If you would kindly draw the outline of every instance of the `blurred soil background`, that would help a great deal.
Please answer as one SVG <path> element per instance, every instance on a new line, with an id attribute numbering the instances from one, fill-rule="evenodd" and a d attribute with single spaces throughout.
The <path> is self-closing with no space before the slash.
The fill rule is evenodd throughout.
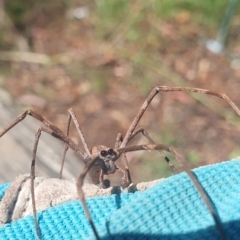
<path id="1" fill-rule="evenodd" d="M 138 0 L 134 1 L 120 0 L 79 1 L 73 0 L 44 0 L 40 1 L 28 0 L 2 0 L 0 15 L 0 87 L 7 90 L 14 99 L 15 103 L 26 109 L 30 107 L 36 110 L 62 129 L 65 129 L 68 108 L 72 107 L 75 111 L 90 147 L 99 144 L 113 146 L 118 132 L 125 134 L 131 122 L 145 99 L 153 88 L 160 85 L 197 87 L 226 93 L 240 108 L 240 3 L 231 22 L 224 53 L 220 55 L 215 54 L 206 49 L 205 44 L 207 39 L 215 39 L 229 2 L 225 0 L 200 1 L 196 0 Z M 157 143 L 172 145 L 181 151 L 192 167 L 220 162 L 240 156 L 240 119 L 224 100 L 205 95 L 175 92 L 157 95 L 138 125 L 144 127 Z M 134 182 L 149 180 L 173 174 L 168 166 L 157 152 L 128 153 L 132 175 Z M 77 132 L 72 124 L 70 135 L 81 145 Z M 147 142 L 143 137 L 139 136 L 130 144 Z"/>

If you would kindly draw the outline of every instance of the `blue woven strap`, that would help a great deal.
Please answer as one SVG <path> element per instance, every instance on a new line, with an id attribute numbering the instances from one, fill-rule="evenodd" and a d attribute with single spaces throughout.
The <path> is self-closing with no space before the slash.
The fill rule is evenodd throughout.
<path id="1" fill-rule="evenodd" d="M 216 229 L 213 219 L 195 188 L 185 172 L 171 177 L 151 188 L 143 192 L 132 193 L 124 193 L 117 195 L 98 197 L 88 199 L 87 202 L 95 224 L 102 239 L 196 239 L 220 239 L 219 233 Z M 220 217 L 223 227 L 228 239 L 240 239 L 240 160 L 234 160 L 222 163 L 199 168 L 194 170 L 199 180 L 211 199 Z M 42 237 L 43 240 L 48 239 L 68 240 L 69 239 L 94 239 L 94 235 L 85 217 L 83 210 L 79 201 L 73 201 L 39 212 L 38 219 Z M 0 228 L 0 239 L 12 240 L 21 239 L 37 239 L 35 231 L 33 217 L 29 216 L 7 225 Z M 0 196 L 2 196 L 8 185 L 2 185 L 0 188 Z"/>

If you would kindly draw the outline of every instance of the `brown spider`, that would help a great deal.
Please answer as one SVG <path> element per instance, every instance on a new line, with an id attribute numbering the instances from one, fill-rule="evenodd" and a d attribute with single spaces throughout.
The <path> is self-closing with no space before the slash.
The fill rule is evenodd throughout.
<path id="1" fill-rule="evenodd" d="M 40 137 L 42 131 L 51 135 L 64 143 L 65 147 L 61 166 L 60 177 L 61 178 L 66 153 L 69 147 L 85 162 L 85 166 L 77 180 L 77 191 L 87 217 L 97 239 L 99 239 L 99 236 L 93 222 L 86 203 L 82 189 L 83 182 L 87 172 L 94 184 L 99 184 L 103 187 L 107 187 L 110 185 L 109 181 L 104 179 L 104 175 L 114 174 L 117 170 L 123 173 L 120 185 L 124 188 L 128 186 L 131 182 L 130 174 L 126 157 L 127 152 L 143 150 L 156 150 L 160 152 L 171 168 L 175 171 L 177 170 L 171 163 L 169 159 L 164 155 L 163 151 L 167 151 L 172 153 L 183 169 L 189 176 L 202 197 L 209 210 L 212 215 L 218 229 L 222 236 L 224 235 L 222 227 L 217 215 L 208 198 L 204 190 L 193 173 L 192 172 L 181 155 L 174 148 L 169 146 L 156 144 L 149 135 L 143 128 L 136 129 L 137 126 L 142 116 L 154 97 L 160 92 L 165 92 L 178 91 L 202 93 L 215 96 L 226 100 L 240 117 L 240 111 L 239 109 L 228 96 L 222 93 L 214 92 L 205 89 L 186 87 L 176 87 L 160 86 L 154 88 L 146 99 L 135 117 L 126 134 L 123 139 L 122 134 L 118 134 L 114 148 L 101 145 L 96 146 L 91 149 L 89 148 L 84 136 L 83 132 L 78 122 L 74 111 L 70 108 L 68 111 L 68 117 L 66 134 L 52 123 L 31 109 L 27 110 L 22 113 L 8 126 L 0 133 L 0 137 L 1 137 L 12 128 L 21 121 L 28 115 L 32 116 L 42 122 L 44 125 L 39 127 L 36 134 L 31 165 L 31 190 L 34 218 L 37 234 L 40 239 L 40 232 L 37 221 L 36 212 L 36 208 L 34 191 L 35 163 L 37 148 Z M 73 121 L 83 144 L 84 151 L 72 140 L 68 137 L 71 120 Z M 141 133 L 149 140 L 150 144 L 141 145 L 127 146 L 129 141 L 139 133 Z M 115 161 L 116 161 L 122 154 L 125 160 L 125 170 L 115 165 Z"/>

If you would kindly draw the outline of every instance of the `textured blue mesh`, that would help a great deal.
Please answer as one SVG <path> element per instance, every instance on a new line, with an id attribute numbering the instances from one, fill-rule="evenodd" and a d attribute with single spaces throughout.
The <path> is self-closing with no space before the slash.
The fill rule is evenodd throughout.
<path id="1" fill-rule="evenodd" d="M 220 239 L 219 233 L 216 229 L 214 222 L 199 194 L 185 173 L 182 173 L 171 177 L 167 179 L 155 186 L 143 192 L 134 193 L 124 193 L 117 195 L 98 197 L 88 199 L 87 203 L 100 236 L 104 239 L 197 239 Z M 240 160 L 234 160 L 222 163 L 199 168 L 194 171 L 205 190 L 211 199 L 220 217 L 227 239 L 240 239 Z M 40 239 L 67 239 L 95 239 L 91 229 L 85 217 L 83 210 L 79 201 L 73 201 L 42 211 L 38 213 L 38 219 L 42 237 Z M 33 217 L 29 216 L 0 228 L 0 239 L 12 240 L 19 239 L 37 239 L 34 224 Z M 0 196 L 3 196 L 4 192 L 9 185 L 5 185 L 0 186 Z"/>

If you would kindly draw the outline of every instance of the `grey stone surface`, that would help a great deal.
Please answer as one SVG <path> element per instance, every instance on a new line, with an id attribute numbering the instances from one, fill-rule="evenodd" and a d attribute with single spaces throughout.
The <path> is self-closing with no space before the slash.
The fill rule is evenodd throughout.
<path id="1" fill-rule="evenodd" d="M 0 184 L 6 182 L 11 182 L 20 174 L 29 173 L 32 155 L 32 151 L 36 132 L 41 123 L 37 120 L 29 116 L 28 115 L 25 119 L 0 138 Z M 60 169 L 62 154 L 64 149 L 63 144 L 52 137 L 42 132 L 37 153 L 36 173 L 40 176 L 49 177 L 58 177 Z M 13 121 L 24 109 L 17 106 L 6 91 L 0 89 L 0 131 Z M 83 166 L 83 163 L 70 149 L 67 154 L 66 162 L 63 173 L 63 178 L 69 179 L 73 178 L 77 178 Z"/>

